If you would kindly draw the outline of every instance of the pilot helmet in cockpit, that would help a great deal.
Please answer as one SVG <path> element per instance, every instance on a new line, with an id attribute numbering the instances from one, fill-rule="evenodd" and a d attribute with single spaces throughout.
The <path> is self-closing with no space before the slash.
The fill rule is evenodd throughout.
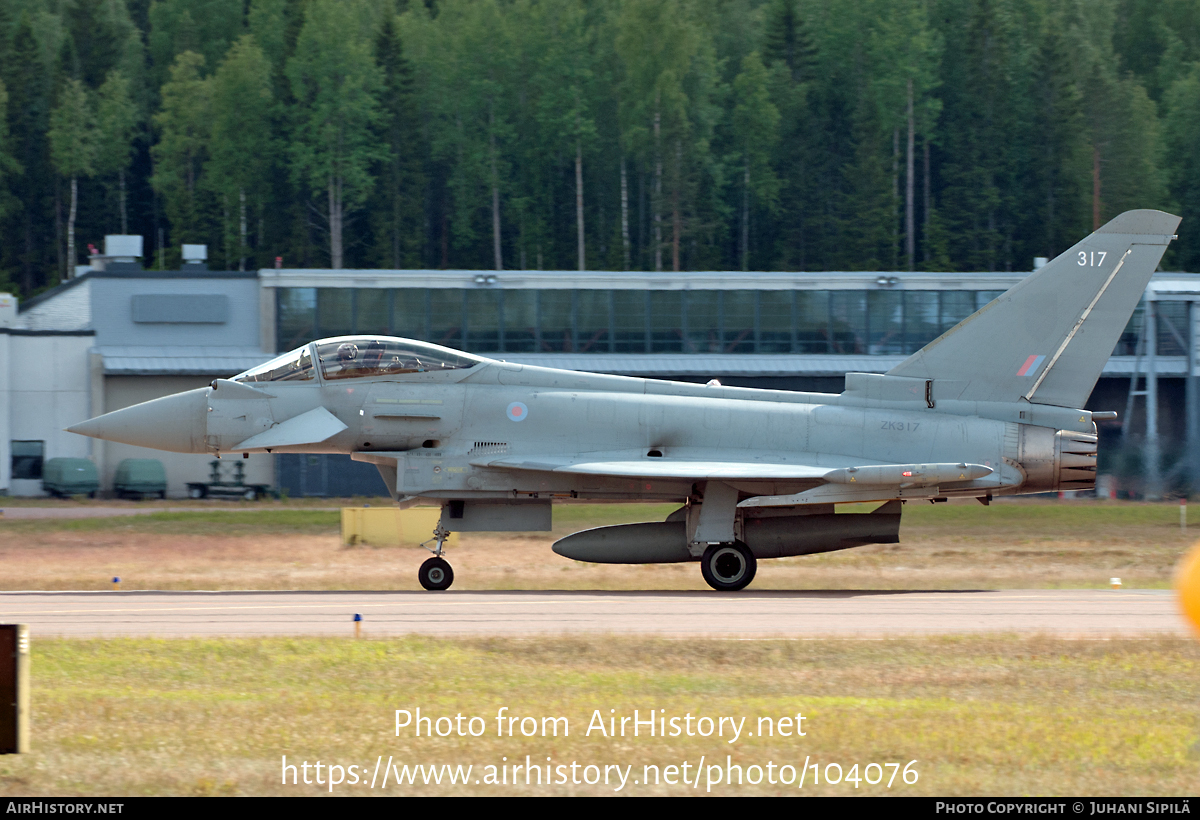
<path id="1" fill-rule="evenodd" d="M 357 345 L 348 342 L 340 345 L 337 349 L 336 357 L 340 364 L 346 365 L 356 360 L 359 352 Z"/>

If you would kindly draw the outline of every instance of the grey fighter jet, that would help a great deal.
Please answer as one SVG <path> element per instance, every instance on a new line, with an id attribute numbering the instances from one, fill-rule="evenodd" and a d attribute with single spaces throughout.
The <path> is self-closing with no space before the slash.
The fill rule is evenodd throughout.
<path id="1" fill-rule="evenodd" d="M 985 503 L 999 495 L 1093 488 L 1097 443 L 1095 418 L 1116 416 L 1081 410 L 1181 219 L 1168 213 L 1140 210 L 1125 212 L 885 374 L 847 373 L 844 393 L 835 395 L 691 384 L 565 371 L 498 361 L 397 337 L 353 336 L 318 340 L 232 378 L 104 415 L 69 428 L 72 432 L 129 444 L 186 453 L 343 453 L 377 466 L 394 500 L 402 507 L 423 502 L 442 506 L 442 514 L 418 579 L 426 589 L 448 589 L 454 576 L 443 555 L 443 541 L 453 531 L 550 531 L 553 499 L 640 499 L 681 504 L 665 521 L 604 527 L 576 533 L 554 543 L 554 551 L 573 560 L 607 563 L 699 562 L 704 579 L 716 590 L 739 590 L 752 582 L 759 559 L 818 553 L 866 544 L 897 542 L 903 502 L 973 496 Z M 872 513 L 835 514 L 836 504 L 882 502 Z"/>

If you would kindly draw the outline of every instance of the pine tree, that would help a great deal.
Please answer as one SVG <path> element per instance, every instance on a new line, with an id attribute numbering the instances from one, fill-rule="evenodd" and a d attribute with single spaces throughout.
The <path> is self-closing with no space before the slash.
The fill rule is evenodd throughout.
<path id="1" fill-rule="evenodd" d="M 652 175 L 651 215 L 654 270 L 664 269 L 663 252 L 669 250 L 672 270 L 683 269 L 682 252 L 686 233 L 694 238 L 707 226 L 697 217 L 701 207 L 699 190 L 717 170 L 710 149 L 716 111 L 714 100 L 719 82 L 711 38 L 697 22 L 689 5 L 681 0 L 658 0 L 647 2 L 629 1 L 622 6 L 617 26 L 616 51 L 624 74 L 620 91 L 622 129 Z"/>
<path id="2" fill-rule="evenodd" d="M 52 75 L 47 71 L 34 34 L 31 16 L 23 11 L 18 19 L 10 48 L 11 60 L 0 66 L 9 94 L 8 119 L 13 158 L 22 166 L 23 173 L 12 181 L 12 193 L 20 204 L 10 217 L 11 233 L 17 241 L 0 243 L 0 251 L 11 261 L 5 266 L 18 268 L 21 290 L 27 294 L 45 284 L 44 271 L 55 270 L 49 259 L 57 243 L 53 235 L 54 213 L 46 204 L 54 200 L 53 189 L 57 183 L 51 162 L 47 134 L 52 103 Z"/>
<path id="3" fill-rule="evenodd" d="M 1090 175 L 1090 153 L 1080 94 L 1074 80 L 1069 53 L 1060 31 L 1060 20 L 1052 19 L 1047 26 L 1035 59 L 1033 90 L 1035 97 L 1035 161 L 1030 165 L 1041 200 L 1035 213 L 1042 229 L 1030 237 L 1042 251 L 1036 255 L 1052 258 L 1089 232 L 1087 182 Z"/>
<path id="4" fill-rule="evenodd" d="M 9 95 L 3 81 L 0 79 L 0 219 L 2 219 L 19 207 L 20 203 L 12 194 L 12 181 L 21 175 L 23 168 L 13 155 L 13 145 L 9 131 L 7 115 Z"/>
<path id="5" fill-rule="evenodd" d="M 1164 152 L 1171 197 L 1184 214 L 1200 215 L 1200 143 L 1196 140 L 1200 130 L 1200 65 L 1193 64 L 1187 73 L 1176 79 L 1164 96 L 1164 104 L 1167 110 L 1163 131 Z M 1200 271 L 1200 229 L 1185 218 L 1180 227 L 1180 241 L 1171 244 L 1174 251 L 1173 265 L 1177 270 Z"/>
<path id="6" fill-rule="evenodd" d="M 800 83 L 809 80 L 816 65 L 816 51 L 807 28 L 799 12 L 797 0 L 773 0 L 768 10 L 763 45 L 763 60 L 768 64 L 778 62 L 784 65 L 793 83 Z"/>
<path id="7" fill-rule="evenodd" d="M 425 182 L 422 165 L 424 148 L 418 124 L 418 115 L 412 68 L 405 55 L 394 17 L 390 13 L 385 15 L 375 42 L 375 58 L 382 72 L 380 134 L 386 146 L 387 157 L 380 165 L 373 204 L 374 227 L 377 235 L 375 259 L 382 267 L 413 268 L 421 265 L 421 229 Z"/>

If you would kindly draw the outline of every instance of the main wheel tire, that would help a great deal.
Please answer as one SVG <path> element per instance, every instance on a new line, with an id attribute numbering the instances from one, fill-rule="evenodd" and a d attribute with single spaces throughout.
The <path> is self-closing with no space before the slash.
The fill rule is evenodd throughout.
<path id="1" fill-rule="evenodd" d="M 434 557 L 427 560 L 421 565 L 418 575 L 419 581 L 424 589 L 432 591 L 447 590 L 453 582 L 453 571 L 448 562 L 438 557 Z"/>
<path id="2" fill-rule="evenodd" d="M 737 541 L 730 544 L 722 544 L 712 545 L 707 548 L 701 560 L 701 568 L 704 579 L 716 591 L 736 591 L 742 589 L 751 583 L 756 574 L 757 562 L 752 552 L 743 542 Z"/>

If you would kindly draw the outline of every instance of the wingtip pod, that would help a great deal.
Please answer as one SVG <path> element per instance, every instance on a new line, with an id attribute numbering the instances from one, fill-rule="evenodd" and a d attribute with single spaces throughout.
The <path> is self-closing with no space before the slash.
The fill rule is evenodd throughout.
<path id="1" fill-rule="evenodd" d="M 1152 209 L 1140 209 L 1123 212 L 1098 229 L 1095 233 L 1159 236 L 1165 236 L 1168 240 L 1173 237 L 1182 218 L 1166 212 Z"/>

